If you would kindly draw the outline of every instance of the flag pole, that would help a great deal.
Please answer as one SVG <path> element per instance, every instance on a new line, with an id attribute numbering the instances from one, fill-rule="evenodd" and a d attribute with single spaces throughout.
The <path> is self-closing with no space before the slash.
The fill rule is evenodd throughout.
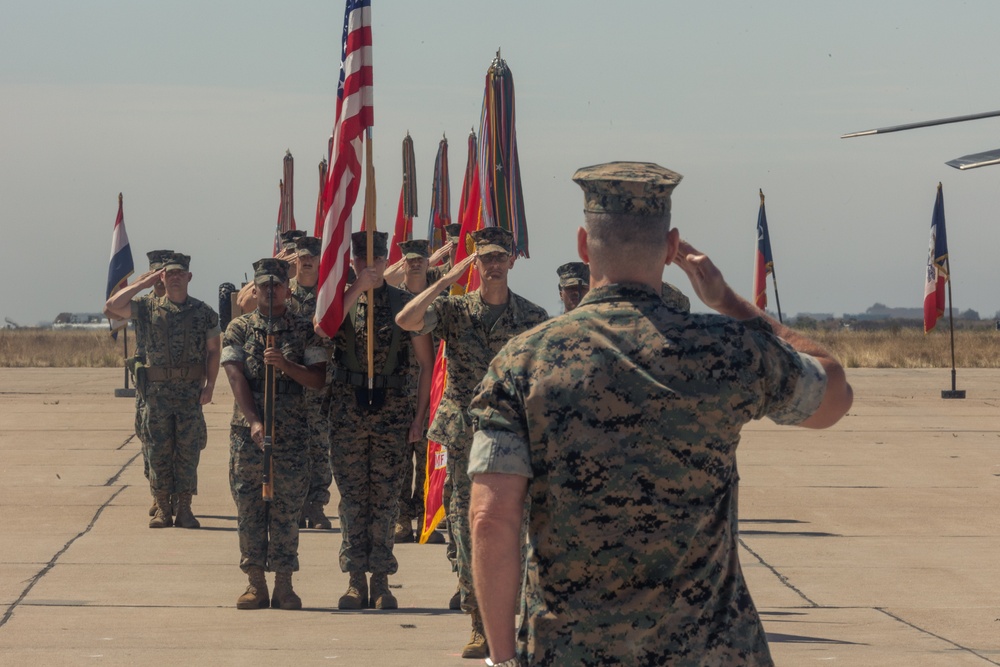
<path id="1" fill-rule="evenodd" d="M 772 276 L 772 284 L 774 288 L 775 296 L 775 305 L 776 305 L 779 322 L 783 324 L 783 320 L 780 305 L 780 300 L 778 292 L 776 281 L 776 273 L 772 264 L 771 274 Z"/>
<path id="2" fill-rule="evenodd" d="M 370 269 L 374 266 L 373 243 L 373 233 L 376 229 L 375 178 L 372 156 L 373 152 L 372 143 L 372 131 L 369 127 L 365 138 L 366 152 L 365 214 L 365 220 L 367 255 L 367 265 Z M 373 403 L 374 352 L 374 288 L 367 290 L 367 355 L 368 389 L 369 405 Z"/>
<path id="3" fill-rule="evenodd" d="M 127 360 L 128 360 L 128 328 L 127 323 L 123 330 L 124 332 L 123 338 L 124 356 L 125 361 L 124 368 L 124 389 L 128 392 L 129 386 L 129 376 Z"/>
<path id="4" fill-rule="evenodd" d="M 947 281 L 948 291 L 948 300 L 950 335 L 951 361 L 951 390 L 942 390 L 941 395 L 942 399 L 962 399 L 966 398 L 966 394 L 965 390 L 956 390 L 956 374 L 955 351 L 953 308 L 951 282 L 950 262 L 949 261 L 948 277 Z"/>

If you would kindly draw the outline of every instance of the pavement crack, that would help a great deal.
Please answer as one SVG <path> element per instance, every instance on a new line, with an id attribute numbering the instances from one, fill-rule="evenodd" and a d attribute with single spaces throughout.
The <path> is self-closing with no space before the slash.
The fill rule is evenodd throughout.
<path id="1" fill-rule="evenodd" d="M 128 444 L 132 441 L 135 436 L 135 433 L 131 433 L 116 449 L 116 450 L 120 450 L 122 449 Z"/>
<path id="2" fill-rule="evenodd" d="M 141 453 L 141 451 L 135 454 L 127 461 L 121 467 L 114 475 L 105 482 L 104 486 L 114 486 L 127 468 L 138 458 Z"/>
<path id="3" fill-rule="evenodd" d="M 818 608 L 822 606 L 809 598 L 789 581 L 787 577 L 778 572 L 774 567 L 763 559 L 759 554 L 749 547 L 742 538 L 738 538 L 739 544 L 758 560 L 758 562 L 771 571 L 778 579 L 781 583 L 794 592 L 809 604 L 810 607 Z"/>
<path id="4" fill-rule="evenodd" d="M 117 490 L 98 508 L 90 522 L 83 530 L 66 542 L 63 546 L 38 573 L 31 578 L 28 584 L 16 600 L 10 604 L 0 620 L 0 629 L 11 619 L 15 610 L 22 602 L 34 587 L 55 565 L 60 557 L 79 539 L 91 531 L 102 513 L 127 487 L 123 486 Z"/>
<path id="5" fill-rule="evenodd" d="M 983 655 L 972 649 L 947 638 L 916 625 L 885 609 L 880 607 L 874 607 L 874 609 L 886 615 L 900 623 L 927 635 L 935 638 L 973 655 L 992 665 L 1000 666 L 1000 662 L 996 662 L 988 657 Z"/>

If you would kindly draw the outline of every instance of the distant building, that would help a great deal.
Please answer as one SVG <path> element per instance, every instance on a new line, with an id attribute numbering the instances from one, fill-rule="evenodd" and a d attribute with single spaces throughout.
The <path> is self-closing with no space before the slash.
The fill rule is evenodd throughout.
<path id="1" fill-rule="evenodd" d="M 68 329 L 109 329 L 109 325 L 108 321 L 102 313 L 73 313 L 63 312 L 58 315 L 53 322 L 52 328 L 65 330 Z"/>

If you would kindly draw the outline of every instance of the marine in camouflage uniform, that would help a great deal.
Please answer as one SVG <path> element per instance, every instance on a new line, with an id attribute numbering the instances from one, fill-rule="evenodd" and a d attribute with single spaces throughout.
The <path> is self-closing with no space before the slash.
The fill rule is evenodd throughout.
<path id="1" fill-rule="evenodd" d="M 681 176 L 653 164 L 615 163 L 579 170 L 574 178 L 587 191 L 586 225 L 580 247 L 598 279 L 578 308 L 510 341 L 493 361 L 469 409 L 478 424 L 468 468 L 473 481 L 475 571 L 494 575 L 477 579 L 494 663 L 514 659 L 514 618 L 519 580 L 516 560 L 518 512 L 526 492 L 531 501 L 528 577 L 517 638 L 516 665 L 772 665 L 765 634 L 745 583 L 738 560 L 736 449 L 743 424 L 767 416 L 778 423 L 825 427 L 838 420 L 850 406 L 850 388 L 839 364 L 822 349 L 766 317 L 729 288 L 716 268 L 669 228 L 669 195 Z M 663 260 L 679 264 L 705 302 L 723 315 L 694 315 L 664 303 L 660 293 Z"/>
<path id="2" fill-rule="evenodd" d="M 211 401 L 217 376 L 220 349 L 218 316 L 208 305 L 188 295 L 190 256 L 174 253 L 163 258 L 163 269 L 146 272 L 134 283 L 111 297 L 105 306 L 105 311 L 121 317 L 125 314 L 134 320 L 144 340 L 145 363 L 137 369 L 137 393 L 141 392 L 146 406 L 141 430 L 145 433 L 150 485 L 157 507 L 149 524 L 151 528 L 170 527 L 175 523 L 171 516 L 170 495 L 177 495 L 176 524 L 187 529 L 201 527 L 191 510 L 192 496 L 197 494 L 197 469 L 201 451 L 208 440 L 202 405 Z M 154 285 L 160 280 L 165 284 L 165 297 L 131 299 L 140 291 Z"/>
<path id="3" fill-rule="evenodd" d="M 427 446 L 426 436 L 404 445 L 405 458 L 400 483 L 399 514 L 394 531 L 394 543 L 414 542 L 413 518 L 418 519 L 418 534 L 423 525 L 424 503 L 424 489 L 426 478 Z M 424 239 L 414 239 L 399 243 L 406 269 L 405 280 L 399 285 L 400 289 L 414 295 L 422 292 L 443 275 L 439 267 L 428 268 L 429 255 L 429 242 Z M 411 365 L 408 391 L 415 397 L 418 387 L 419 365 Z M 435 530 L 428 539 L 428 543 L 443 544 L 445 539 Z"/>
<path id="4" fill-rule="evenodd" d="M 366 231 L 351 235 L 357 278 L 344 294 L 344 319 L 333 341 L 335 368 L 331 390 L 331 455 L 334 477 L 341 497 L 339 507 L 341 531 L 340 568 L 351 575 L 348 588 L 337 604 L 340 609 L 376 608 L 393 610 L 398 604 L 388 587 L 388 576 L 396 572 L 399 564 L 393 553 L 393 534 L 398 511 L 399 488 L 408 443 L 421 439 L 426 421 L 433 359 L 430 338 L 404 332 L 394 323 L 394 316 L 413 295 L 385 284 L 383 277 L 387 252 L 387 233 L 372 232 L 373 266 L 368 267 Z M 372 306 L 374 318 L 374 364 L 373 389 L 368 389 L 368 311 Z M 420 367 L 416 398 L 409 389 L 409 367 L 415 357 Z M 367 290 L 372 289 L 374 301 L 369 303 Z"/>
<path id="5" fill-rule="evenodd" d="M 143 471 L 145 478 L 149 479 L 148 453 L 146 449 L 146 442 L 148 438 L 145 432 L 146 406 L 143 392 L 137 390 L 135 395 L 136 401 L 136 413 L 134 425 L 135 434 L 140 440 L 140 447 L 143 460 Z M 149 332 L 147 327 L 139 322 L 135 322 L 135 353 L 133 358 L 129 360 L 131 373 L 135 379 L 137 367 L 145 363 L 145 350 L 148 343 Z M 173 254 L 174 250 L 154 250 L 147 253 L 147 257 L 149 261 L 149 271 L 158 271 L 162 269 L 164 257 Z M 162 281 L 158 281 L 153 286 L 152 291 L 139 297 L 140 300 L 148 300 L 164 296 L 166 292 Z M 155 514 L 157 505 L 154 498 L 149 514 L 152 518 Z M 172 505 L 176 501 L 172 498 Z"/>
<path id="6" fill-rule="evenodd" d="M 507 285 L 507 275 L 513 264 L 511 233 L 501 228 L 491 227 L 472 233 L 477 250 L 409 304 L 397 320 L 404 328 L 432 334 L 446 342 L 447 368 L 446 387 L 427 436 L 447 447 L 447 483 L 452 487 L 447 516 L 456 542 L 458 573 L 462 609 L 472 615 L 473 633 L 470 641 L 463 651 L 463 657 L 485 657 L 485 639 L 472 580 L 470 536 L 468 518 L 470 482 L 466 472 L 473 432 L 467 405 L 493 357 L 509 339 L 547 320 L 546 310 L 510 291 Z M 481 277 L 481 288 L 468 294 L 434 297 L 459 279 L 474 260 Z"/>
<path id="7" fill-rule="evenodd" d="M 309 445 L 309 487 L 299 521 L 299 526 L 330 530 L 332 526 L 323 509 L 330 501 L 329 489 L 333 479 L 329 451 L 329 426 L 326 384 L 320 390 L 306 389 L 304 395 L 309 417 L 307 421 Z M 291 311 L 311 321 L 315 313 L 319 258 L 321 250 L 321 239 L 314 237 L 303 236 L 295 239 L 296 259 L 296 278 L 290 279 L 288 306 Z"/>
<path id="8" fill-rule="evenodd" d="M 299 514 L 309 485 L 308 428 L 309 409 L 303 397 L 303 386 L 320 388 L 325 380 L 326 355 L 313 331 L 312 322 L 286 309 L 288 263 L 274 258 L 266 258 L 254 264 L 258 306 L 256 310 L 233 320 L 226 330 L 221 361 L 234 393 L 235 401 L 230 436 L 230 487 L 237 509 L 237 528 L 240 546 L 240 567 L 248 576 L 251 585 L 236 603 L 239 609 L 254 609 L 269 606 L 285 609 L 301 609 L 301 601 L 292 589 L 291 575 L 298 570 Z M 272 449 L 272 469 L 273 499 L 269 504 L 262 499 L 265 377 L 265 364 L 275 365 L 274 434 Z M 273 595 L 269 600 L 264 574 L 267 570 L 276 572 Z M 267 348 L 268 335 L 274 335 L 275 347 Z"/>

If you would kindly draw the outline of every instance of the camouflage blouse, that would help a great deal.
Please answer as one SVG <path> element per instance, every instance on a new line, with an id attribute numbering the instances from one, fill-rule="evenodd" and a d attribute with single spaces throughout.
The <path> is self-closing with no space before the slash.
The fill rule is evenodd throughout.
<path id="1" fill-rule="evenodd" d="M 259 416 L 263 416 L 263 384 L 265 369 L 263 358 L 268 330 L 268 319 L 257 310 L 232 320 L 223 336 L 221 364 L 234 363 L 242 364 L 244 375 L 250 385 Z M 296 363 L 309 366 L 326 362 L 327 356 L 314 332 L 311 322 L 287 309 L 283 315 L 275 318 L 271 330 L 275 337 L 275 342 L 286 358 Z M 303 390 L 293 379 L 277 371 L 278 390 L 276 396 L 275 415 L 291 415 L 298 419 L 303 408 Z M 238 405 L 234 400 L 234 412 L 231 425 L 245 428 L 249 425 Z"/>
<path id="2" fill-rule="evenodd" d="M 466 413 L 466 408 L 476 386 L 483 377 L 491 360 L 511 338 L 545 321 L 549 317 L 544 309 L 511 292 L 507 307 L 491 329 L 487 330 L 484 320 L 489 316 L 488 308 L 478 290 L 464 295 L 439 297 L 429 306 L 424 318 L 425 326 L 419 333 L 431 332 L 446 343 L 447 369 L 447 384 L 428 434 L 431 439 L 451 448 L 468 449 L 472 436 L 471 424 Z"/>
<path id="3" fill-rule="evenodd" d="M 591 290 L 576 309 L 510 341 L 493 361 L 469 409 L 477 424 L 468 473 L 497 472 L 527 476 L 531 501 L 528 580 L 519 636 L 520 656 L 531 664 L 646 665 L 771 665 L 764 630 L 743 578 L 738 557 L 736 450 L 744 423 L 767 416 L 782 424 L 798 424 L 816 411 L 825 390 L 826 376 L 817 361 L 790 348 L 762 319 L 742 322 L 718 315 L 693 315 L 665 304 L 653 290 L 638 285 L 611 285 Z"/>

